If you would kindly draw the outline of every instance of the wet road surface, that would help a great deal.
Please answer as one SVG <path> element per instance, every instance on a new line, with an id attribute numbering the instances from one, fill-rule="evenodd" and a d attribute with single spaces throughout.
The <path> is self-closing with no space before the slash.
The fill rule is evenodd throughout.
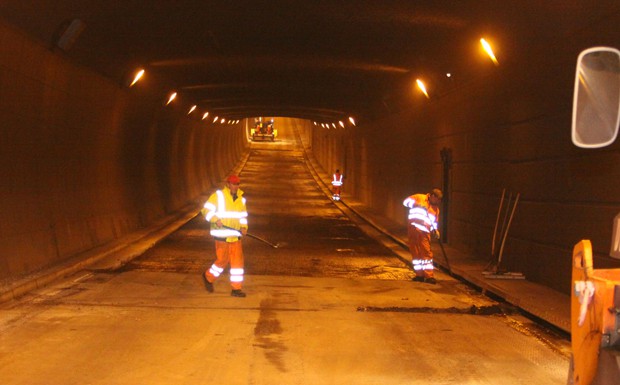
<path id="1" fill-rule="evenodd" d="M 314 180 L 288 120 L 280 120 L 280 138 L 274 143 L 253 143 L 249 156 L 240 173 L 241 187 L 247 197 L 251 233 L 279 247 L 275 248 L 253 238 L 244 239 L 247 298 L 231 298 L 227 273 L 215 283 L 215 294 L 205 292 L 199 274 L 214 261 L 214 246 L 203 218 L 198 216 L 139 257 L 120 268 L 87 270 L 0 308 L 0 379 L 8 384 L 358 384 L 565 384 L 568 367 L 568 341 L 519 314 L 517 310 L 491 300 L 467 285 L 439 272 L 437 286 L 410 281 L 412 269 L 392 253 L 389 246 L 368 235 L 336 206 Z"/>

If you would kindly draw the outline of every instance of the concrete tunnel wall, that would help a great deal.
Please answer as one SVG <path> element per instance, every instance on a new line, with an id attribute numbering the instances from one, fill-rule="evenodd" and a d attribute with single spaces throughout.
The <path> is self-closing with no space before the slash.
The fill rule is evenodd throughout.
<path id="1" fill-rule="evenodd" d="M 429 191 L 433 187 L 444 188 L 441 150 L 448 149 L 453 157 L 445 199 L 447 220 L 440 225 L 449 245 L 491 261 L 492 240 L 503 189 L 520 195 L 503 253 L 502 266 L 510 271 L 523 272 L 527 278 L 568 294 L 570 290 L 572 247 L 582 239 L 591 239 L 595 255 L 595 268 L 620 267 L 619 261 L 609 257 L 614 216 L 620 212 L 620 140 L 607 148 L 592 150 L 576 148 L 570 140 L 572 97 L 577 56 L 582 49 L 606 44 L 620 48 L 616 31 L 620 16 L 616 15 L 577 31 L 568 32 L 552 47 L 533 47 L 524 55 L 480 71 L 479 75 L 427 100 L 422 97 L 413 100 L 409 108 L 384 120 L 341 129 L 314 128 L 312 139 L 313 154 L 319 163 L 331 172 L 340 167 L 346 177 L 343 190 L 388 217 L 406 224 L 406 211 L 401 202 L 410 194 Z"/>
<path id="2" fill-rule="evenodd" d="M 410 108 L 383 120 L 332 131 L 302 123 L 302 135 L 311 139 L 313 154 L 329 173 L 339 167 L 346 175 L 344 191 L 405 226 L 405 211 L 400 202 L 408 195 L 442 185 L 441 149 L 452 151 L 447 222 L 441 225 L 450 245 L 488 258 L 502 188 L 522 194 L 503 256 L 510 270 L 523 272 L 530 279 L 568 293 L 571 247 L 582 238 L 591 239 L 596 253 L 595 267 L 619 266 L 608 258 L 613 218 L 619 210 L 619 144 L 600 150 L 579 150 L 570 143 L 570 112 L 575 59 L 581 49 L 606 40 L 592 38 L 602 30 L 615 31 L 613 19 L 608 24 L 589 31 L 582 41 L 559 45 L 552 56 L 534 51 L 525 62 L 504 63 L 430 100 L 414 99 Z M 62 54 L 52 52 L 9 27 L 0 24 L 0 116 L 2 120 L 0 176 L 0 284 L 78 257 L 84 252 L 115 241 L 169 217 L 188 207 L 198 207 L 202 196 L 218 184 L 249 150 L 243 126 L 206 124 L 175 105 L 163 109 L 164 89 L 147 79 L 138 87 L 127 90 L 115 82 L 66 61 Z"/>
<path id="3" fill-rule="evenodd" d="M 2 128 L 0 145 L 0 283 L 5 284 L 51 266 L 79 257 L 84 252 L 120 239 L 129 234 L 157 223 L 188 207 L 199 207 L 199 198 L 221 182 L 249 148 L 244 125 L 215 125 L 188 116 L 185 107 L 163 105 L 166 90 L 147 78 L 139 86 L 130 89 L 67 61 L 61 53 L 55 53 L 8 26 L 0 25 L 0 117 Z"/>

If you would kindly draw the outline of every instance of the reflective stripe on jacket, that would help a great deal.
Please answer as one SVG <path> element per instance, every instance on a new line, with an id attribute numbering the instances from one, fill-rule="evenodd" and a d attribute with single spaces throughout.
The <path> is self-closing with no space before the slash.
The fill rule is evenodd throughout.
<path id="1" fill-rule="evenodd" d="M 429 202 L 429 194 L 414 194 L 404 200 L 403 205 L 409 208 L 409 212 L 408 219 L 409 223 L 424 232 L 430 232 L 438 229 L 438 224 L 437 222 L 439 214 L 439 208 L 431 206 Z"/>
<path id="2" fill-rule="evenodd" d="M 226 187 L 224 189 L 218 190 L 212 194 L 204 205 L 202 212 L 207 221 L 211 223 L 210 233 L 213 237 L 220 238 L 226 238 L 226 242 L 236 242 L 239 238 L 241 228 L 248 228 L 248 215 L 246 207 L 246 199 L 242 196 L 244 191 L 237 189 L 237 199 L 233 200 L 230 188 Z M 222 228 L 216 228 L 217 219 L 221 220 L 223 225 L 232 229 Z"/>
<path id="3" fill-rule="evenodd" d="M 332 182 L 331 182 L 333 186 L 342 186 L 343 182 L 342 183 L 343 177 L 343 175 L 342 174 L 338 174 L 334 173 L 333 176 Z"/>

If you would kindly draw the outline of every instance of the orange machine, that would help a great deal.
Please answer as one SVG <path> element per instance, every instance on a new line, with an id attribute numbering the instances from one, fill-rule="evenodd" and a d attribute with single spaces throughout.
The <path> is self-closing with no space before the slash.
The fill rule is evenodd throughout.
<path id="1" fill-rule="evenodd" d="M 574 246 L 572 262 L 572 281 L 573 287 L 571 299 L 571 342 L 573 354 L 569 376 L 569 384 L 581 385 L 592 384 L 620 384 L 620 269 L 594 269 L 592 257 L 592 247 L 589 240 L 583 240 Z"/>
<path id="2" fill-rule="evenodd" d="M 620 384 L 620 269 L 594 269 L 592 247 L 590 240 L 582 240 L 574 246 L 572 261 L 571 330 L 572 357 L 567 384 L 585 385 Z M 620 50 L 608 47 L 595 47 L 583 51 L 578 57 L 574 92 L 572 126 L 572 140 L 575 145 L 582 148 L 598 148 L 606 146 L 614 142 L 618 133 L 620 122 Z M 615 218 L 615 224 L 612 236 L 611 257 L 620 259 L 620 214 Z"/>

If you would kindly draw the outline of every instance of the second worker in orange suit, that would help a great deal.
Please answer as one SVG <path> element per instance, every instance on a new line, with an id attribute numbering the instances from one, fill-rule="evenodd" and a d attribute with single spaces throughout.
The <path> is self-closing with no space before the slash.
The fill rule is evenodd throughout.
<path id="1" fill-rule="evenodd" d="M 408 230 L 409 246 L 412 257 L 412 263 L 415 274 L 414 281 L 424 282 L 433 284 L 437 283 L 434 277 L 433 255 L 430 244 L 432 234 L 439 238 L 438 222 L 439 212 L 439 208 L 443 195 L 442 191 L 438 189 L 433 189 L 430 193 L 424 194 L 415 194 L 408 197 L 404 200 L 403 205 L 409 208 L 408 223 Z"/>

